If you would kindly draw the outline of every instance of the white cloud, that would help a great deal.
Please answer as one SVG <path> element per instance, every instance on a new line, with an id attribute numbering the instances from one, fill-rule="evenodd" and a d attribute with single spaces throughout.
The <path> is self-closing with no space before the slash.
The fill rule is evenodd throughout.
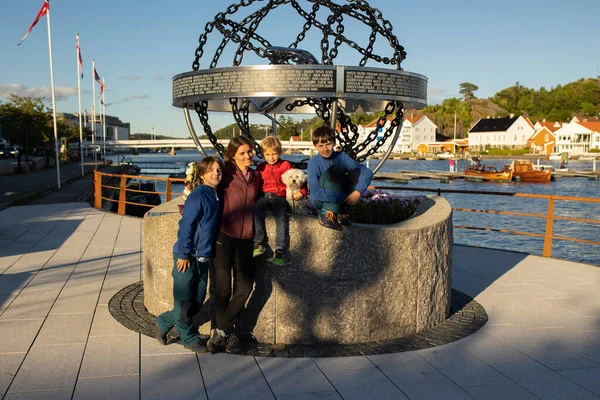
<path id="1" fill-rule="evenodd" d="M 51 99 L 51 87 L 27 87 L 20 84 L 0 84 L 0 98 L 8 98 L 10 94 L 13 94 L 22 97 L 41 97 L 47 100 Z M 55 95 L 56 101 L 60 101 L 68 99 L 69 97 L 77 94 L 77 89 L 72 87 L 67 87 L 59 86 L 55 88 Z"/>
<path id="2" fill-rule="evenodd" d="M 121 99 L 115 102 L 109 103 L 107 103 L 107 106 L 112 105 L 124 103 L 126 103 L 132 100 L 141 100 L 149 98 L 149 96 L 145 94 L 138 94 L 140 95 L 135 95 L 121 98 Z"/>

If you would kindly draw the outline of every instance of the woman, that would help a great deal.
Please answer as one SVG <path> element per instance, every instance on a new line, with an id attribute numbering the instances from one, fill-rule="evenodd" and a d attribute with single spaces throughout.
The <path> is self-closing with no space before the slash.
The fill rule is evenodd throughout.
<path id="1" fill-rule="evenodd" d="M 179 333 L 181 341 L 185 348 L 197 353 L 206 352 L 206 348 L 201 343 L 197 328 L 191 320 L 201 311 L 206 293 L 208 269 L 208 260 L 213 256 L 215 239 L 219 225 L 219 199 L 217 195 L 217 188 L 222 178 L 223 165 L 219 157 L 205 157 L 198 165 L 198 174 L 201 183 L 189 196 L 186 200 L 184 211 L 180 220 L 177 240 L 173 248 L 173 257 L 174 263 L 172 272 L 173 282 L 174 308 L 158 316 L 155 321 L 156 327 L 156 339 L 163 345 L 167 345 L 167 333 L 174 325 Z"/>
<path id="2" fill-rule="evenodd" d="M 212 354 L 224 350 L 229 353 L 238 354 L 241 350 L 239 338 L 234 329 L 234 324 L 238 314 L 242 311 L 253 288 L 255 267 L 253 255 L 253 210 L 260 188 L 260 175 L 251 168 L 253 153 L 251 142 L 246 137 L 238 136 L 230 140 L 225 155 L 225 165 L 221 184 L 222 192 L 222 209 L 220 231 L 217 241 L 216 254 L 214 262 L 216 274 L 215 279 L 215 311 L 217 328 L 212 330 L 207 347 Z M 235 290 L 232 296 L 232 271 L 235 267 Z"/>

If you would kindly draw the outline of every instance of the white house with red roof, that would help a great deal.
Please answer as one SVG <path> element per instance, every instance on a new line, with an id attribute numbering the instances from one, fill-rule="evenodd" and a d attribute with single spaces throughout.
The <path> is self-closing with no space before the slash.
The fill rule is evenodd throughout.
<path id="1" fill-rule="evenodd" d="M 563 124 L 561 128 L 556 131 L 557 140 L 556 153 L 567 153 L 571 155 L 576 155 L 588 153 L 592 148 L 600 149 L 600 123 L 597 118 L 587 119 L 580 119 L 575 117 L 567 124 Z"/>

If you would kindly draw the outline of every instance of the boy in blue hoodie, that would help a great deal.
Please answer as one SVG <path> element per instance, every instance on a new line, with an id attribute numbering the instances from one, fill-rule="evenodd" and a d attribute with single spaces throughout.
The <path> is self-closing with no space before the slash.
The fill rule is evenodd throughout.
<path id="1" fill-rule="evenodd" d="M 163 345 L 167 345 L 167 334 L 174 325 L 178 331 L 183 347 L 197 353 L 207 352 L 206 347 L 201 344 L 197 327 L 193 324 L 192 320 L 201 310 L 206 294 L 209 258 L 213 257 L 216 236 L 219 225 L 219 199 L 217 195 L 217 187 L 221 181 L 223 168 L 223 162 L 217 157 L 211 156 L 203 159 L 198 165 L 198 174 L 201 180 L 201 184 L 193 190 L 186 200 L 179 226 L 177 240 L 173 248 L 173 256 L 174 264 L 172 272 L 173 282 L 174 308 L 156 317 L 156 339 Z"/>
<path id="2" fill-rule="evenodd" d="M 312 141 L 318 153 L 309 160 L 308 167 L 308 183 L 310 194 L 310 200 L 319 211 L 319 222 L 325 227 L 339 231 L 351 224 L 348 217 L 349 207 L 356 204 L 369 185 L 373 176 L 373 172 L 365 166 L 357 162 L 342 151 L 334 151 L 335 141 L 335 133 L 329 126 L 321 126 L 312 133 Z"/>

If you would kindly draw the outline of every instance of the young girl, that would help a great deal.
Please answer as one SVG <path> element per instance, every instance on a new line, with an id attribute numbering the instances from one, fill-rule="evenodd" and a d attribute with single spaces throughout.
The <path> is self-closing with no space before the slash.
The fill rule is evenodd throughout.
<path id="1" fill-rule="evenodd" d="M 270 136 L 261 141 L 265 162 L 258 165 L 257 170 L 262 179 L 262 194 L 256 202 L 254 210 L 254 218 L 255 230 L 253 256 L 257 257 L 265 253 L 266 249 L 267 237 L 265 225 L 265 209 L 270 206 L 276 222 L 276 245 L 273 263 L 277 265 L 284 265 L 283 253 L 289 245 L 289 218 L 287 214 L 286 186 L 282 180 L 282 174 L 292 168 L 291 162 L 280 159 L 282 152 L 282 144 L 277 138 Z M 294 200 L 298 200 L 307 195 L 307 189 L 303 188 L 294 195 Z"/>
<path id="2" fill-rule="evenodd" d="M 175 325 L 184 347 L 196 353 L 207 352 L 206 347 L 201 344 L 197 328 L 192 321 L 194 316 L 199 313 L 203 305 L 206 293 L 208 272 L 208 260 L 213 256 L 215 239 L 219 223 L 219 200 L 216 189 L 221 181 L 223 169 L 223 162 L 217 157 L 211 156 L 203 159 L 198 165 L 198 173 L 201 183 L 186 199 L 182 217 L 180 221 L 177 240 L 173 248 L 173 256 L 174 264 L 172 273 L 173 281 L 174 308 L 158 316 L 155 321 L 156 325 L 156 339 L 163 345 L 167 345 L 167 333 Z"/>

